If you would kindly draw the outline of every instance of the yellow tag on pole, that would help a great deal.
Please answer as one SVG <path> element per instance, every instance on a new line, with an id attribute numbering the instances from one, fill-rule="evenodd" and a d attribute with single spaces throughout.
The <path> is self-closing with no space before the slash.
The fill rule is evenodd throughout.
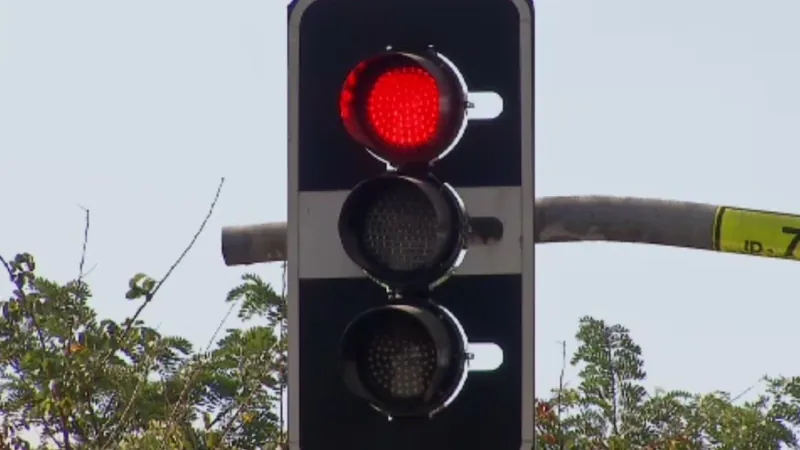
<path id="1" fill-rule="evenodd" d="M 794 215 L 764 211 L 741 209 L 722 206 L 718 208 L 715 219 L 713 235 L 714 250 L 725 252 L 770 257 L 796 259 L 800 259 L 800 215 Z"/>

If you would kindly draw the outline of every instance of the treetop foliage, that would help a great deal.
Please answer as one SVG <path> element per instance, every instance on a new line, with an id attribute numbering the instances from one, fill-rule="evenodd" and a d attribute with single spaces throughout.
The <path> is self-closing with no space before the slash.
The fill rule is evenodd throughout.
<path id="1" fill-rule="evenodd" d="M 161 283 L 141 273 L 131 278 L 126 298 L 140 304 L 134 315 L 119 322 L 98 317 L 90 303 L 92 291 L 81 277 L 61 284 L 40 276 L 32 255 L 20 254 L 9 260 L 0 260 L 13 285 L 11 294 L 0 302 L 0 449 L 114 449 L 129 450 L 286 449 L 286 423 L 282 407 L 287 378 L 286 298 L 256 274 L 246 274 L 224 299 L 243 322 L 243 328 L 227 329 L 206 348 L 196 348 L 184 337 L 164 335 L 138 318 L 143 308 L 151 301 Z M 797 430 L 800 425 L 800 377 L 764 377 L 764 393 L 745 403 L 725 392 L 699 393 L 644 388 L 646 374 L 642 352 L 627 328 L 592 317 L 581 318 L 575 338 L 578 346 L 568 361 L 564 344 L 564 362 L 579 368 L 579 383 L 570 387 L 561 380 L 548 397 L 535 400 L 538 448 L 545 450 L 770 450 L 799 447 Z"/>
<path id="2" fill-rule="evenodd" d="M 729 394 L 721 391 L 703 394 L 658 389 L 649 393 L 642 384 L 646 377 L 641 349 L 633 340 L 628 329 L 620 325 L 610 325 L 596 318 L 584 317 L 580 321 L 576 338 L 578 346 L 569 363 L 580 368 L 580 382 L 573 387 L 562 384 L 555 388 L 549 398 L 536 400 L 538 441 L 541 449 L 620 450 L 638 449 L 649 450 L 775 450 L 785 448 L 798 448 L 798 427 L 800 423 L 800 377 L 764 377 L 765 392 L 752 401 L 740 402 Z"/>
<path id="3" fill-rule="evenodd" d="M 31 449 L 38 440 L 38 448 L 87 449 L 145 449 L 278 448 L 285 440 L 285 424 L 279 408 L 286 381 L 286 342 L 283 298 L 256 275 L 244 275 L 242 283 L 231 290 L 227 300 L 238 309 L 245 326 L 241 329 L 229 329 L 208 349 L 197 349 L 184 337 L 164 335 L 138 318 L 140 311 L 121 322 L 99 318 L 89 303 L 92 295 L 88 285 L 80 279 L 59 284 L 37 275 L 34 257 L 23 253 L 3 263 L 14 286 L 10 297 L 0 300 L 0 448 Z M 158 283 L 142 273 L 132 277 L 126 299 L 143 302 L 151 297 Z M 253 325 L 255 319 L 264 324 Z"/>

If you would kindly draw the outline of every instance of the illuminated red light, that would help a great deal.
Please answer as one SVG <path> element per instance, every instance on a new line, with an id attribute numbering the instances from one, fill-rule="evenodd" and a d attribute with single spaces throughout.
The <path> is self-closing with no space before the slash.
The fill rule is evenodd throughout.
<path id="1" fill-rule="evenodd" d="M 380 157 L 395 164 L 422 163 L 434 160 L 455 140 L 465 120 L 466 100 L 463 88 L 454 73 L 434 56 L 428 57 L 413 54 L 390 52 L 360 63 L 346 78 L 340 97 L 340 113 L 346 129 L 352 137 Z"/>
<path id="2" fill-rule="evenodd" d="M 440 93 L 435 79 L 423 69 L 416 67 L 407 67 L 389 70 L 378 77 L 367 96 L 367 122 L 381 140 L 401 150 L 408 150 L 429 144 L 435 140 L 440 119 Z"/>

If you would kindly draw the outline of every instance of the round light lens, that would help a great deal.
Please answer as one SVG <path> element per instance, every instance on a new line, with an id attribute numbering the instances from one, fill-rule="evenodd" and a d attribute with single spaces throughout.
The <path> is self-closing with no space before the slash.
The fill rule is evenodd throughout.
<path id="1" fill-rule="evenodd" d="M 395 52 L 389 52 L 361 62 L 347 77 L 340 95 L 340 114 L 346 129 L 352 137 L 381 158 L 397 165 L 416 163 L 428 163 L 436 159 L 452 145 L 460 133 L 466 120 L 466 94 L 459 78 L 435 53 L 423 55 Z"/>
<path id="2" fill-rule="evenodd" d="M 387 329 L 374 329 L 374 333 L 364 347 L 359 348 L 358 360 L 363 361 L 364 380 L 368 387 L 379 399 L 407 399 L 422 396 L 429 388 L 433 373 L 436 367 L 436 345 L 422 325 L 407 316 L 400 316 L 395 321 L 386 323 Z"/>
<path id="3" fill-rule="evenodd" d="M 439 225 L 436 208 L 422 190 L 403 184 L 393 183 L 376 193 L 371 202 L 365 205 L 363 216 L 362 240 L 366 256 L 389 270 L 398 271 L 410 271 L 423 268 L 439 255 L 446 244 L 447 233 L 438 229 Z"/>
<path id="4" fill-rule="evenodd" d="M 342 339 L 342 355 L 344 380 L 352 392 L 366 399 L 375 407 L 391 416 L 405 416 L 428 415 L 443 408 L 459 388 L 466 370 L 466 344 L 453 323 L 435 308 L 423 308 L 407 305 L 391 305 L 366 311 L 357 317 L 348 327 Z"/>
<path id="5" fill-rule="evenodd" d="M 353 261 L 374 279 L 388 286 L 398 289 L 426 288 L 445 278 L 453 269 L 466 244 L 466 219 L 460 205 L 447 188 L 429 181 L 391 173 L 360 183 L 350 194 L 344 204 L 339 219 L 339 231 L 344 250 Z"/>
<path id="6" fill-rule="evenodd" d="M 412 150 L 429 144 L 435 141 L 440 121 L 440 92 L 435 78 L 425 70 L 419 67 L 411 66 L 391 69 L 378 76 L 367 95 L 366 115 L 367 123 L 379 138 L 399 151 Z"/>

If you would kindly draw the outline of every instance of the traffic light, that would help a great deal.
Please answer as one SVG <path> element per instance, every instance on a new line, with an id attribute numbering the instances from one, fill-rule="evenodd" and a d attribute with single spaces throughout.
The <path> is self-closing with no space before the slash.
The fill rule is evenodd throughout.
<path id="1" fill-rule="evenodd" d="M 288 283 L 290 340 L 289 429 L 291 449 L 331 449 L 516 449 L 533 447 L 533 6 L 523 0 L 297 0 L 289 9 L 289 152 Z M 476 343 L 493 343 L 502 350 L 502 363 L 493 371 L 475 372 Z M 477 218 L 491 218 L 502 225 L 502 238 L 489 245 L 477 245 L 472 238 Z M 482 120 L 474 113 L 481 92 L 502 97 L 502 113 Z"/>
<path id="2" fill-rule="evenodd" d="M 467 220 L 463 205 L 454 192 L 430 173 L 431 165 L 453 145 L 466 124 L 467 105 L 465 87 L 433 50 L 422 53 L 385 52 L 359 63 L 346 78 L 340 97 L 340 114 L 345 128 L 353 140 L 395 169 L 362 181 L 348 195 L 340 211 L 338 227 L 342 246 L 349 258 L 377 283 L 386 288 L 385 305 L 372 308 L 358 315 L 345 330 L 341 342 L 343 376 L 351 391 L 388 416 L 429 416 L 444 407 L 462 384 L 466 375 L 467 351 L 466 337 L 456 321 L 430 297 L 430 290 L 453 271 L 466 250 Z"/>

